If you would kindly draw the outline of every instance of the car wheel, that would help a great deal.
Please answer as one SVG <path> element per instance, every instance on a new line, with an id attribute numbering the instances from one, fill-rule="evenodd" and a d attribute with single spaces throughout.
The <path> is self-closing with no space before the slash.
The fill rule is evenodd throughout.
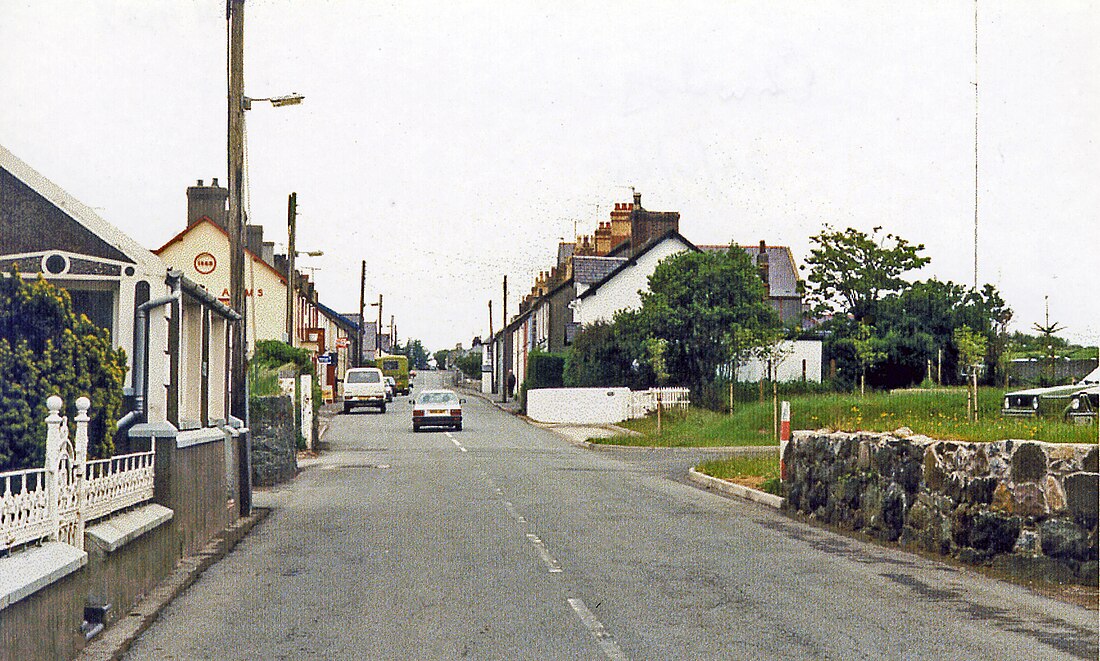
<path id="1" fill-rule="evenodd" d="M 352 408 L 350 404 L 344 402 L 343 407 L 343 413 L 346 414 L 350 412 L 351 408 Z"/>
<path id="2" fill-rule="evenodd" d="M 455 425 L 455 430 L 457 431 L 461 431 L 463 427 L 462 424 L 463 423 L 459 423 Z"/>
<path id="3" fill-rule="evenodd" d="M 416 433 L 420 431 L 420 429 L 419 425 L 413 424 L 412 429 L 414 433 Z"/>
<path id="4" fill-rule="evenodd" d="M 383 403 L 380 408 L 380 413 L 386 413 L 386 405 Z"/>

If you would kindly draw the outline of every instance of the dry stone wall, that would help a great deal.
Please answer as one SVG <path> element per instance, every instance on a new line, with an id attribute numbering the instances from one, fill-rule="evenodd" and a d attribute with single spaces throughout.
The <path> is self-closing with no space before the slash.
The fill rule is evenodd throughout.
<path id="1" fill-rule="evenodd" d="M 788 475 L 786 507 L 820 520 L 914 548 L 953 556 L 966 562 L 995 564 L 1014 572 L 1059 581 L 1097 582 L 1098 454 L 1097 445 L 1046 443 L 1014 440 L 980 443 L 935 440 L 901 431 L 895 434 L 796 431 L 784 454 Z"/>

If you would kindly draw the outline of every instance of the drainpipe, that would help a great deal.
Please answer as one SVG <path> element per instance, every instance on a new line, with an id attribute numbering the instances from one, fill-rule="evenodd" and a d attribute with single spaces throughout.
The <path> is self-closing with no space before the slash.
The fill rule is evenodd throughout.
<path id="1" fill-rule="evenodd" d="M 147 414 L 145 396 L 146 353 L 145 348 L 148 329 L 148 312 L 180 299 L 180 281 L 182 273 L 169 269 L 166 281 L 172 293 L 146 302 L 137 307 L 134 334 L 133 369 L 134 408 L 115 424 L 119 432 L 124 432 L 136 423 L 145 421 Z"/>

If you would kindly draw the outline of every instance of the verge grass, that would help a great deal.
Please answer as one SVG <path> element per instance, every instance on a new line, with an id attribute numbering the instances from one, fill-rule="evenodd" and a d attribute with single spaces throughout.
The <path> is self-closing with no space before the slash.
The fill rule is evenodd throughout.
<path id="1" fill-rule="evenodd" d="M 986 442 L 1008 439 L 1037 440 L 1049 442 L 1097 443 L 1097 423 L 1079 425 L 1065 422 L 1060 418 L 1004 418 L 999 411 L 1004 390 L 996 388 L 982 388 L 979 392 L 979 422 L 971 423 L 966 418 L 966 391 L 962 388 L 928 390 L 906 390 L 868 394 L 862 398 L 857 394 L 793 395 L 779 398 L 791 401 L 791 429 L 820 429 L 885 432 L 907 427 L 915 433 L 938 439 Z M 654 416 L 622 423 L 623 427 L 639 432 L 642 436 L 621 436 L 597 441 L 607 444 L 672 447 L 754 446 L 775 444 L 771 400 L 764 402 L 738 402 L 732 415 L 697 409 L 663 415 L 661 436 L 656 435 L 656 420 Z"/>

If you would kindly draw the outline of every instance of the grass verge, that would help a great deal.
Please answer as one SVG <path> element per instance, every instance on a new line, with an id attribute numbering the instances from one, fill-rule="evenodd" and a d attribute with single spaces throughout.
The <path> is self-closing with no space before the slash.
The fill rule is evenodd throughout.
<path id="1" fill-rule="evenodd" d="M 755 455 L 735 457 L 727 459 L 704 462 L 695 468 L 700 472 L 713 477 L 726 480 L 768 493 L 783 496 L 779 475 L 780 471 L 778 455 L 768 455 Z"/>
<path id="2" fill-rule="evenodd" d="M 888 432 L 906 426 L 916 433 L 939 439 L 986 442 L 1008 439 L 1036 440 L 1059 443 L 1097 443 L 1097 423 L 1082 425 L 1068 423 L 1059 418 L 1032 419 L 1004 418 L 999 411 L 1004 390 L 986 387 L 979 391 L 979 421 L 973 424 L 966 419 L 966 390 L 954 389 L 893 391 L 888 393 L 870 393 L 862 398 L 857 394 L 795 395 L 779 397 L 791 401 L 792 428 Z M 622 436 L 592 441 L 607 444 L 668 447 L 758 446 L 774 444 L 772 402 L 737 403 L 733 415 L 697 409 L 663 415 L 661 435 L 656 434 L 655 416 L 623 422 L 621 426 L 639 432 L 641 436 Z"/>

